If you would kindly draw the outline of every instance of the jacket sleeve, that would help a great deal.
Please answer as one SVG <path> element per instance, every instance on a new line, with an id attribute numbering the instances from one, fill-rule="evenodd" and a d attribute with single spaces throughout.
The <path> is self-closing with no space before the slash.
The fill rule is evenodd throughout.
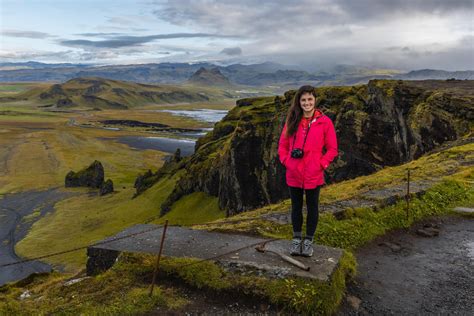
<path id="1" fill-rule="evenodd" d="M 332 120 L 328 118 L 328 124 L 326 124 L 326 127 L 324 141 L 324 146 L 326 149 L 326 153 L 322 157 L 320 161 L 322 169 L 327 169 L 330 164 L 338 155 L 338 147 L 336 134 L 334 126 Z"/>
<path id="2" fill-rule="evenodd" d="M 290 146 L 289 138 L 286 135 L 286 124 L 285 124 L 280 137 L 279 142 L 278 151 L 279 159 L 282 164 L 286 166 L 285 164 L 289 156 Z"/>

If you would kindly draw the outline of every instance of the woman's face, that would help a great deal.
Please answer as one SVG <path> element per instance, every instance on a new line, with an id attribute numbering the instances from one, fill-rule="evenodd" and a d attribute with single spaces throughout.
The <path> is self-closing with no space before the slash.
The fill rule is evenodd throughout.
<path id="1" fill-rule="evenodd" d="M 300 107 L 302 108 L 304 116 L 311 116 L 315 108 L 315 104 L 316 100 L 313 94 L 309 93 L 305 93 L 301 95 L 300 100 Z"/>

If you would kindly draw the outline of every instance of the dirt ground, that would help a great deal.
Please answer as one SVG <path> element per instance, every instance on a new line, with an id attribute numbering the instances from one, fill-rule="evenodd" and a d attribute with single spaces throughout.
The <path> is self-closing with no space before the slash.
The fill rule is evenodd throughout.
<path id="1" fill-rule="evenodd" d="M 394 231 L 375 240 L 357 252 L 358 269 L 359 273 L 353 282 L 348 286 L 347 295 L 337 315 L 474 315 L 474 220 L 460 217 L 445 217 L 426 220 L 413 227 L 409 231 L 403 230 Z M 425 237 L 416 232 L 420 229 L 429 229 L 439 230 L 439 236 Z"/>

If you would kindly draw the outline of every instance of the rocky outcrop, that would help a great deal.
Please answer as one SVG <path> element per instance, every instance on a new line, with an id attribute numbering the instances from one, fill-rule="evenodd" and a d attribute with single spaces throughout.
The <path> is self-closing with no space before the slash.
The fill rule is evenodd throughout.
<path id="1" fill-rule="evenodd" d="M 474 110 L 474 82 L 415 82 L 374 80 L 365 85 L 350 87 L 325 87 L 317 89 L 319 107 L 335 122 L 339 145 L 339 157 L 327 171 L 327 182 L 338 181 L 368 174 L 387 166 L 398 165 L 416 158 L 446 141 L 455 139 L 470 132 Z M 215 125 L 214 130 L 198 140 L 194 155 L 183 160 L 176 168 L 186 170 L 161 208 L 162 214 L 170 210 L 172 204 L 183 196 L 199 190 L 219 198 L 219 207 L 230 215 L 280 200 L 288 197 L 285 181 L 285 171 L 278 161 L 277 148 L 286 113 L 296 91 L 288 91 L 283 97 L 259 98 L 240 100 L 224 119 Z"/>
<path id="2" fill-rule="evenodd" d="M 104 169 L 102 165 L 99 161 L 95 160 L 90 166 L 78 172 L 71 171 L 66 175 L 65 182 L 65 187 L 83 187 L 100 188 L 104 181 Z"/>
<path id="3" fill-rule="evenodd" d="M 173 155 L 165 158 L 165 163 L 158 171 L 154 173 L 150 170 L 149 170 L 143 174 L 139 174 L 135 180 L 134 187 L 136 190 L 134 197 L 138 196 L 140 194 L 160 180 L 163 176 L 168 175 L 173 175 L 174 171 L 183 168 L 183 159 L 181 156 L 181 151 L 179 147 Z"/>
<path id="4" fill-rule="evenodd" d="M 102 184 L 99 189 L 99 195 L 101 196 L 114 192 L 114 188 L 113 183 L 111 179 L 109 179 L 103 183 Z"/>

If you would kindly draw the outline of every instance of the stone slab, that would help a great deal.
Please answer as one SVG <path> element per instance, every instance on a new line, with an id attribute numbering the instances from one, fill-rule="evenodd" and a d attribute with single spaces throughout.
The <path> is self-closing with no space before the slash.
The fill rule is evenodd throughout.
<path id="1" fill-rule="evenodd" d="M 312 258 L 298 257 L 292 257 L 310 267 L 310 271 L 305 271 L 283 260 L 276 254 L 270 252 L 262 253 L 255 250 L 256 245 L 270 240 L 268 239 L 235 234 L 219 233 L 173 226 L 168 226 L 163 252 L 163 256 L 176 257 L 189 257 L 203 259 L 220 257 L 212 260 L 227 270 L 236 272 L 281 278 L 293 276 L 324 281 L 328 281 L 330 277 L 337 267 L 343 251 L 339 249 L 314 244 L 314 254 Z M 154 230 L 128 238 L 114 241 L 104 244 L 88 247 L 88 256 L 87 269 L 89 274 L 93 274 L 111 267 L 118 256 L 120 252 L 132 252 L 158 254 L 163 228 L 160 227 Z M 291 241 L 286 239 L 267 242 L 265 249 L 280 252 L 288 255 Z M 131 234 L 152 229 L 158 226 L 150 224 L 141 224 L 129 228 L 103 241 L 107 241 Z"/>
<path id="2" fill-rule="evenodd" d="M 460 207 L 456 207 L 455 206 L 454 211 L 462 213 L 474 213 L 474 208 Z"/>

